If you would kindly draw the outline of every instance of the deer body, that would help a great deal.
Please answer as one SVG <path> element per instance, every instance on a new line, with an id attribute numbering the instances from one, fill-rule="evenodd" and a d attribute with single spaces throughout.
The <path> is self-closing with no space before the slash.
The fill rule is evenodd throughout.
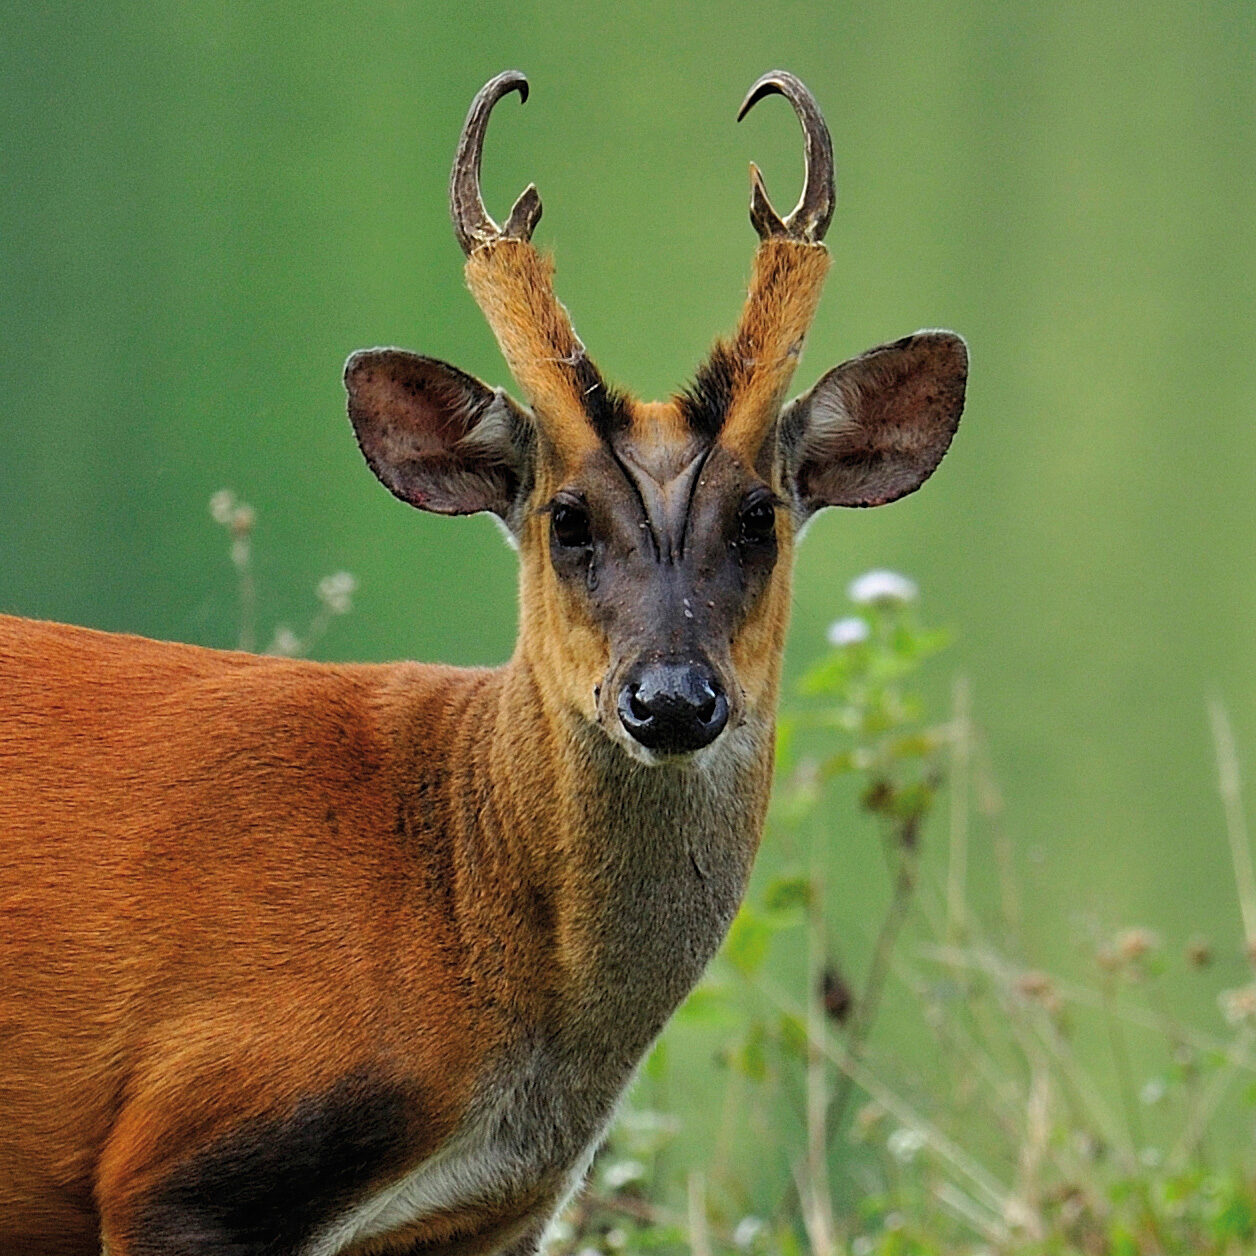
<path id="1" fill-rule="evenodd" d="M 309 1205 L 291 1223 L 312 1254 L 358 1250 L 349 1241 L 398 1232 L 414 1243 L 445 1239 L 473 1207 L 505 1231 L 551 1209 L 575 1184 L 635 1063 L 723 937 L 743 890 L 767 793 L 769 746 L 749 734 L 705 760 L 652 769 L 560 727 L 536 737 L 533 678 L 524 659 L 492 673 L 420 666 L 332 666 L 231 654 L 0 618 L 0 660 L 11 717 L 0 752 L 0 812 L 7 928 L 0 937 L 6 1058 L 0 1100 L 21 1141 L 0 1141 L 0 1250 L 31 1250 L 16 1196 L 73 1197 L 78 1205 L 44 1224 L 51 1251 L 67 1252 L 76 1221 L 95 1246 L 94 1193 L 114 1201 L 120 1231 L 170 1193 L 200 1194 L 196 1179 L 266 1174 L 250 1134 L 272 1141 L 275 1157 L 310 1167 L 308 1146 L 333 1138 L 350 1158 L 354 1207 Z M 352 1138 L 336 1096 L 378 1115 L 387 1135 Z M 32 752 L 21 725 L 43 730 L 35 772 L 18 760 Z M 200 1145 L 172 1185 L 168 1180 L 172 1150 Z M 288 1208 L 300 1202 L 301 1183 L 277 1178 Z M 560 821 L 546 804 L 557 797 L 571 809 Z"/>
<path id="2" fill-rule="evenodd" d="M 666 403 L 643 403 L 606 387 L 551 292 L 549 264 L 528 243 L 541 203 L 531 187 L 498 229 L 478 201 L 479 152 L 492 104 L 525 81 L 502 74 L 475 98 L 455 163 L 451 201 L 468 277 L 531 408 L 445 364 L 390 348 L 354 354 L 345 370 L 351 420 L 367 462 L 395 496 L 436 513 L 495 512 L 516 540 L 521 560 L 520 634 L 511 662 L 492 672 L 418 665 L 344 666 L 259 658 L 0 617 L 0 1254 L 144 1256 L 401 1256 L 535 1251 L 545 1224 L 582 1178 L 634 1067 L 719 945 L 742 897 L 766 813 L 794 534 L 820 506 L 880 504 L 917 488 L 946 451 L 962 405 L 967 356 L 951 333 L 919 333 L 836 368 L 794 403 L 783 399 L 828 265 L 820 238 L 832 212 L 831 150 L 814 99 L 781 71 L 755 85 L 746 107 L 770 90 L 790 97 L 808 141 L 808 185 L 794 214 L 778 218 L 755 170 L 752 218 L 763 239 L 737 337 L 717 347 L 690 390 Z"/>

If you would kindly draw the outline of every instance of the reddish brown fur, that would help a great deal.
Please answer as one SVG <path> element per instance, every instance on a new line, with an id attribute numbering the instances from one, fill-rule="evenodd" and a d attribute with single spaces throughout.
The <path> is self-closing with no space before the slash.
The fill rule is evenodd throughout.
<path id="1" fill-rule="evenodd" d="M 548 998 L 557 975 L 580 968 L 561 938 L 535 929 L 531 895 L 560 900 L 546 848 L 562 827 L 550 801 L 570 795 L 562 755 L 532 726 L 536 683 L 526 662 L 496 673 L 421 666 L 332 666 L 224 653 L 0 617 L 0 669 L 5 677 L 6 720 L 0 727 L 0 898 L 8 905 L 0 945 L 0 1024 L 5 1046 L 0 1108 L 16 1138 L 0 1155 L 0 1250 L 29 1251 L 38 1231 L 58 1253 L 95 1250 L 95 1207 L 109 1230 L 168 1164 L 171 1151 L 330 1084 L 357 1059 L 391 1058 L 398 1074 L 435 1097 L 414 1154 L 435 1148 L 462 1114 L 476 1070 L 506 1034 L 505 1020 Z M 464 800 L 491 787 L 499 824 L 488 840 L 467 842 Z M 418 797 L 446 842 L 409 838 L 405 807 Z M 465 892 L 488 883 L 493 895 Z"/>

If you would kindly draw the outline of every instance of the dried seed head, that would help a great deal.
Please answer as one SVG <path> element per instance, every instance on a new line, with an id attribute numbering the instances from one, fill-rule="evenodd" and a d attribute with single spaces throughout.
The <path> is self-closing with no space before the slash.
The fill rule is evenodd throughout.
<path id="1" fill-rule="evenodd" d="M 1187 944 L 1185 954 L 1187 962 L 1192 968 L 1201 969 L 1208 967 L 1214 958 L 1211 943 L 1205 938 L 1197 936 L 1189 940 Z"/>
<path id="2" fill-rule="evenodd" d="M 1114 940 L 1114 948 L 1121 963 L 1136 963 L 1159 947 L 1159 940 L 1155 933 L 1143 927 L 1133 927 L 1120 932 Z"/>
<path id="3" fill-rule="evenodd" d="M 854 1007 L 855 1000 L 854 993 L 836 966 L 831 961 L 823 971 L 820 992 L 826 1016 L 839 1025 L 845 1025 Z"/>
<path id="4" fill-rule="evenodd" d="M 879 1104 L 875 1102 L 869 1102 L 862 1105 L 855 1114 L 852 1126 L 852 1133 L 856 1141 L 865 1141 L 882 1121 L 886 1115 L 885 1109 Z"/>
<path id="5" fill-rule="evenodd" d="M 1054 983 L 1049 975 L 1035 970 L 1023 972 L 1017 979 L 1015 985 L 1017 992 L 1027 999 L 1042 1000 L 1054 992 Z"/>
<path id="6" fill-rule="evenodd" d="M 236 504 L 235 497 L 231 490 L 224 489 L 216 492 L 211 496 L 209 503 L 209 509 L 211 516 L 216 523 L 225 526 L 230 525 Z"/>
<path id="7" fill-rule="evenodd" d="M 340 571 L 327 576 L 320 580 L 316 591 L 319 599 L 331 614 L 340 615 L 348 613 L 352 608 L 352 596 L 357 586 L 356 578 L 350 572 Z"/>
<path id="8" fill-rule="evenodd" d="M 1220 993 L 1219 1002 L 1222 1013 L 1228 1023 L 1235 1026 L 1256 1021 L 1256 984 Z"/>
<path id="9" fill-rule="evenodd" d="M 233 509 L 229 522 L 229 527 L 234 538 L 242 539 L 249 536 L 256 522 L 256 516 L 252 507 L 245 503 L 240 503 Z"/>
<path id="10" fill-rule="evenodd" d="M 1095 956 L 1096 963 L 1101 970 L 1108 973 L 1115 972 L 1121 965 L 1121 960 L 1115 951 L 1107 945 L 1102 945 L 1097 950 Z"/>

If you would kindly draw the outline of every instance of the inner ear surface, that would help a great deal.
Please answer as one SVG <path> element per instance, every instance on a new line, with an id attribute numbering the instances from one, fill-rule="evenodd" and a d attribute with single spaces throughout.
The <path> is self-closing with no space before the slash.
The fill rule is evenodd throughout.
<path id="1" fill-rule="evenodd" d="M 441 361 L 389 347 L 362 351 L 349 358 L 345 371 L 349 416 L 362 452 L 377 477 L 395 496 L 421 509 L 446 515 L 491 511 L 510 521 L 528 481 L 533 441 L 530 417 L 501 390 L 494 390 L 473 377 Z"/>
<path id="2" fill-rule="evenodd" d="M 782 454 L 795 498 L 806 514 L 828 505 L 871 506 L 889 503 L 919 488 L 941 461 L 956 431 L 963 408 L 967 374 L 967 350 L 963 339 L 953 333 L 930 330 L 878 347 L 829 371 L 809 392 L 792 403 L 782 414 L 780 428 Z"/>

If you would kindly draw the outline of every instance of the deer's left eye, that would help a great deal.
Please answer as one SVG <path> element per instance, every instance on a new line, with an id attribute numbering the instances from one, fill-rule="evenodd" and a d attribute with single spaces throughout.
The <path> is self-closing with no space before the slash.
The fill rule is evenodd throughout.
<path id="1" fill-rule="evenodd" d="M 751 501 L 742 508 L 739 517 L 739 543 L 761 544 L 774 538 L 776 513 L 772 501 L 762 497 Z"/>

